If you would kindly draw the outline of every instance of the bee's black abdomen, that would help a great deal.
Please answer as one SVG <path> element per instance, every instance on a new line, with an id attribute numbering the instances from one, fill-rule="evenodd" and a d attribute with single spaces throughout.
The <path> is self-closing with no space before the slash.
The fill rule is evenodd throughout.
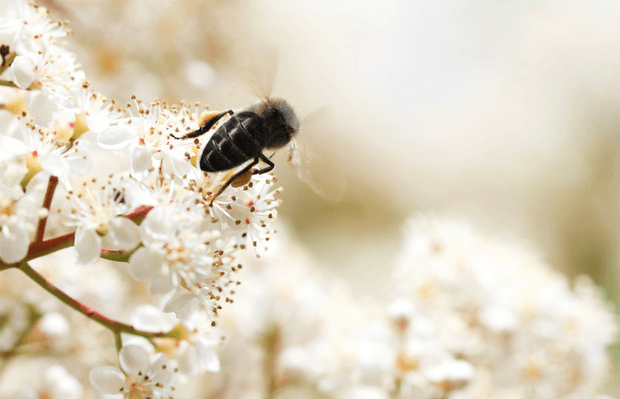
<path id="1" fill-rule="evenodd" d="M 261 152 L 263 148 L 259 142 L 254 138 L 250 132 L 260 131 L 262 127 L 262 120 L 255 114 L 251 112 L 244 112 L 234 115 L 217 129 L 211 138 L 206 144 L 200 160 L 200 165 L 201 170 L 209 172 L 225 171 L 240 165 L 250 159 L 256 158 Z"/>

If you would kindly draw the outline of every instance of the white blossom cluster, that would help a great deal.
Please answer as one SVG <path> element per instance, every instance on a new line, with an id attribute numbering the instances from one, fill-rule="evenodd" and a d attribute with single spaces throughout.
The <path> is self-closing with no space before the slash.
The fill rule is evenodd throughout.
<path id="1" fill-rule="evenodd" d="M 571 284 L 564 276 L 550 268 L 533 252 L 514 240 L 487 237 L 473 229 L 468 223 L 419 217 L 409 222 L 405 244 L 396 262 L 394 274 L 399 300 L 413 310 L 410 316 L 404 318 L 415 325 L 418 318 L 426 318 L 443 327 L 435 333 L 453 355 L 475 366 L 477 372 L 462 397 L 513 398 L 594 398 L 601 393 L 613 368 L 606 348 L 618 338 L 618 318 L 589 278 L 581 275 Z"/>
<path id="2" fill-rule="evenodd" d="M 359 398 L 363 399 L 414 398 L 571 398 L 604 398 L 613 367 L 607 349 L 618 337 L 618 320 L 597 289 L 587 277 L 576 278 L 573 290 L 565 277 L 551 269 L 520 242 L 484 236 L 466 223 L 450 220 L 418 218 L 409 222 L 405 242 L 395 262 L 389 295 L 369 294 L 360 300 L 352 295 L 344 284 L 328 280 L 310 271 L 310 262 L 299 247 L 290 243 L 252 264 L 233 309 L 222 319 L 229 334 L 224 354 L 231 364 L 226 386 L 216 390 L 226 398 Z"/>
<path id="3" fill-rule="evenodd" d="M 145 325 L 140 317 L 133 319 L 131 326 L 123 326 L 122 344 L 127 342 L 129 328 L 151 334 L 150 351 L 139 345 L 123 346 L 117 335 L 121 372 L 92 371 L 91 380 L 97 389 L 108 394 L 123 384 L 125 397 L 170 397 L 179 375 L 194 375 L 198 369 L 217 371 L 220 365 L 213 349 L 220 341 L 212 338 L 216 317 L 224 302 L 232 302 L 239 268 L 236 252 L 249 246 L 258 254 L 265 249 L 279 205 L 275 176 L 264 174 L 230 186 L 211 204 L 214 194 L 235 171 L 206 174 L 196 166 L 201 147 L 209 138 L 209 133 L 191 141 L 178 138 L 198 129 L 204 109 L 198 104 L 171 104 L 158 100 L 148 104 L 134 98 L 123 106 L 92 90 L 76 58 L 63 41 L 68 32 L 66 24 L 52 20 L 46 8 L 21 0 L 0 3 L 0 38 L 2 61 L 0 68 L 0 267 L 3 290 L 0 305 L 8 322 L 1 325 L 0 344 L 5 360 L 17 356 L 46 318 L 50 306 L 36 306 L 34 300 L 15 289 L 20 284 L 12 269 L 34 268 L 60 288 L 80 266 L 91 268 L 103 264 L 109 267 L 125 266 L 125 278 L 148 284 L 148 293 L 124 291 L 118 300 L 133 304 L 157 304 L 156 310 L 174 314 L 173 321 Z M 72 298 L 94 297 L 104 315 L 107 300 L 101 286 L 88 293 L 88 282 L 71 281 L 85 290 L 75 292 Z M 166 338 L 175 342 L 168 359 L 154 353 L 162 349 Z M 65 325 L 72 318 L 63 311 L 51 326 Z M 78 350 L 73 344 L 58 351 Z M 168 334 L 161 338 L 153 338 L 155 333 Z M 158 369 L 170 365 L 165 374 Z M 146 373 L 152 378 L 140 381 Z M 70 253 L 58 251 L 71 247 Z M 57 368 L 49 373 L 62 374 Z M 112 284 L 120 284 L 116 275 Z M 101 282 L 108 278 L 104 271 Z"/>
<path id="4" fill-rule="evenodd" d="M 20 0 L 0 2 L 0 222 L 0 399 L 160 398 L 455 399 L 604 399 L 611 366 L 607 347 L 618 337 L 618 320 L 588 277 L 578 277 L 572 285 L 521 243 L 482 235 L 467 224 L 449 220 L 419 218 L 409 221 L 402 249 L 392 264 L 382 265 L 390 276 L 387 287 L 358 297 L 346 283 L 321 276 L 305 251 L 284 233 L 266 250 L 277 214 L 276 179 L 271 175 L 255 175 L 239 184 L 232 184 L 209 206 L 214 194 L 234 171 L 206 175 L 195 165 L 209 133 L 196 140 L 177 139 L 197 129 L 208 112 L 198 104 L 141 101 L 133 97 L 123 105 L 92 89 L 76 58 L 63 41 L 69 32 L 64 22 L 53 21 L 45 8 Z M 163 85 L 189 79 L 200 91 L 210 84 L 210 66 L 192 58 L 208 44 L 209 36 L 194 39 L 200 28 L 215 36 L 217 29 L 198 19 L 185 22 L 182 17 L 195 12 L 174 0 L 157 3 L 133 0 L 118 8 L 133 16 L 136 38 L 106 37 L 113 48 L 92 47 L 114 71 L 100 80 L 110 86 L 139 86 L 138 75 L 150 84 L 155 79 L 144 65 L 132 64 L 131 56 L 147 58 L 165 54 L 184 65 L 180 76 L 168 75 Z M 112 32 L 127 19 L 109 20 L 117 2 L 90 2 L 91 17 L 77 23 L 98 20 L 90 28 L 96 32 Z M 163 24 L 188 23 L 173 43 L 193 43 L 193 47 L 157 50 Z M 73 305 L 27 270 L 31 269 L 88 310 Z M 61 2 L 45 3 L 63 12 Z"/>

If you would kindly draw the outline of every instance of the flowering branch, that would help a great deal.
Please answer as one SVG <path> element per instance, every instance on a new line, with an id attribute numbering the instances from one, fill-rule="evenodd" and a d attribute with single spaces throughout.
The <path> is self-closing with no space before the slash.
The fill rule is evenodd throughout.
<path id="1" fill-rule="evenodd" d="M 0 271 L 17 268 L 64 304 L 112 331 L 122 367 L 129 365 L 127 370 L 110 371 L 110 366 L 95 367 L 89 375 L 94 387 L 102 393 L 133 397 L 171 398 L 178 375 L 184 378 L 200 369 L 212 372 L 220 371 L 219 358 L 213 349 L 222 341 L 212 336 L 216 316 L 224 303 L 232 303 L 237 269 L 236 252 L 246 248 L 250 239 L 255 247 L 264 247 L 269 238 L 280 202 L 275 200 L 274 177 L 266 174 L 249 176 L 242 185 L 232 185 L 218 197 L 215 208 L 207 205 L 216 189 L 226 184 L 227 176 L 204 173 L 193 160 L 200 156 L 200 142 L 174 139 L 200 130 L 204 122 L 200 103 L 169 104 L 165 99 L 147 103 L 135 99 L 124 106 L 92 90 L 75 56 L 61 39 L 68 34 L 65 22 L 52 21 L 46 8 L 16 0 L 16 10 L 1 18 L 5 44 L 0 42 L 0 83 L 7 122 L 0 137 Z M 131 324 L 122 323 L 95 310 L 104 308 L 96 302 L 89 302 L 93 309 L 52 284 L 32 267 L 30 261 L 54 262 L 48 255 L 69 247 L 75 247 L 75 264 L 86 267 L 104 259 L 126 263 L 131 281 L 148 282 L 150 294 L 167 295 L 161 308 L 146 309 L 143 305 L 134 310 Z M 42 312 L 42 321 L 31 327 L 27 339 L 45 339 L 44 345 L 73 351 L 65 343 L 66 334 L 56 334 L 66 324 L 62 312 Z M 0 308 L 3 329 L 21 331 L 23 298 L 14 298 L 14 303 Z M 122 340 L 123 333 L 140 336 L 150 340 L 158 352 L 156 356 Z M 79 282 L 86 292 L 101 284 L 91 275 Z M 105 293 L 94 290 L 95 298 L 105 304 Z M 75 325 L 68 333 L 80 336 L 82 325 Z M 123 276 L 114 274 L 105 284 L 111 286 Z M 166 356 L 174 356 L 178 367 L 167 364 Z M 141 290 L 127 290 L 127 295 L 141 296 Z M 37 103 L 25 90 L 37 91 Z M 41 346 L 27 346 L 44 355 Z M 275 376 L 270 388 L 275 393 Z M 18 350 L 0 355 L 24 353 Z M 55 270 L 63 274 L 64 266 Z"/>
<path id="2" fill-rule="evenodd" d="M 25 259 L 26 262 L 33 259 L 56 252 L 63 249 L 73 246 L 75 241 L 75 233 L 68 234 L 43 241 L 38 240 L 30 244 L 28 254 Z M 141 206 L 126 215 L 127 218 L 139 224 L 153 207 L 147 206 Z M 102 257 L 108 259 L 122 262 L 126 262 L 125 257 L 131 256 L 131 253 L 120 251 L 113 251 L 103 250 Z M 10 267 L 16 267 L 16 265 L 7 265 Z"/>
<path id="3" fill-rule="evenodd" d="M 176 336 L 176 331 L 171 331 L 166 333 L 160 332 L 159 333 L 149 332 L 139 330 L 128 324 L 122 323 L 106 316 L 97 311 L 74 299 L 52 284 L 46 279 L 32 268 L 27 262 L 21 262 L 17 268 L 23 272 L 41 287 L 72 308 L 83 314 L 90 319 L 95 321 L 107 328 L 116 334 L 125 333 L 141 336 L 148 339 L 155 338 L 172 338 Z"/>

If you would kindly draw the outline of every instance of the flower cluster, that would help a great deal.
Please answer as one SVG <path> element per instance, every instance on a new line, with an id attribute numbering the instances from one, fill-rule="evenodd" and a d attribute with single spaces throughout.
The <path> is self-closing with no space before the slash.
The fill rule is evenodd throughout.
<path id="1" fill-rule="evenodd" d="M 189 141 L 183 137 L 199 128 L 213 112 L 197 103 L 144 102 L 133 97 L 120 104 L 95 91 L 63 39 L 69 34 L 66 23 L 53 21 L 45 8 L 19 0 L 0 3 L 0 309 L 1 397 L 67 399 L 88 397 L 169 399 L 173 397 L 371 399 L 603 398 L 611 367 L 606 347 L 618 337 L 618 321 L 589 278 L 579 276 L 572 285 L 520 243 L 482 235 L 467 224 L 448 220 L 417 218 L 408 223 L 406 237 L 388 278 L 388 289 L 371 291 L 360 299 L 346 283 L 319 275 L 307 253 L 284 232 L 270 242 L 279 204 L 276 178 L 271 174 L 240 176 L 215 199 L 214 195 L 236 172 L 204 173 L 196 165 L 210 132 Z M 178 3 L 170 0 L 134 20 L 143 57 L 157 55 L 150 33 L 164 34 L 159 23 Z M 207 64 L 169 49 L 175 62 L 187 63 L 183 76 L 202 90 L 201 75 L 210 71 Z M 120 79 L 135 79 L 136 69 L 126 68 Z M 209 24 L 193 20 L 184 31 Z M 196 50 L 207 45 L 186 36 Z M 126 2 L 126 8 L 146 5 L 140 0 Z M 113 38 L 112 44 L 121 47 L 127 38 Z"/>
<path id="2" fill-rule="evenodd" d="M 480 398 L 603 398 L 612 369 L 607 347 L 616 340 L 619 328 L 617 318 L 588 277 L 578 277 L 572 291 L 565 277 L 552 270 L 521 243 L 484 236 L 465 223 L 449 220 L 418 218 L 408 224 L 405 242 L 395 261 L 390 294 L 355 298 L 342 283 L 328 281 L 310 271 L 310 260 L 294 243 L 285 243 L 266 259 L 255 260 L 237 299 L 237 305 L 222 320 L 230 333 L 225 351 L 231 362 L 230 383 L 220 389 L 225 398 L 251 398 L 263 391 L 274 397 L 339 398 Z"/>
<path id="3" fill-rule="evenodd" d="M 593 398 L 602 392 L 611 370 L 607 347 L 617 339 L 619 326 L 616 316 L 588 277 L 582 275 L 576 279 L 572 290 L 566 277 L 551 269 L 523 244 L 506 239 L 485 237 L 465 222 L 418 218 L 409 222 L 406 242 L 396 262 L 394 278 L 400 300 L 416 311 L 413 315 L 403 318 L 410 324 L 426 318 L 443 327 L 435 336 L 446 345 L 453 356 L 467 361 L 476 367 L 476 376 L 466 391 L 469 397 Z"/>
<path id="4" fill-rule="evenodd" d="M 117 338 L 123 372 L 95 372 L 91 379 L 97 388 L 108 387 L 101 379 L 117 385 L 127 375 L 125 394 L 134 397 L 170 396 L 168 389 L 172 376 L 157 370 L 163 360 L 151 360 L 136 347 L 127 347 L 127 333 L 151 339 L 172 339 L 180 349 L 174 353 L 196 363 L 183 365 L 184 370 L 196 370 L 197 365 L 213 372 L 220 367 L 212 348 L 220 342 L 212 339 L 208 329 L 191 327 L 197 317 L 207 318 L 200 325 L 214 326 L 216 317 L 225 302 L 232 302 L 240 264 L 236 259 L 238 251 L 250 247 L 258 253 L 266 248 L 278 204 L 274 175 L 254 176 L 240 183 L 235 182 L 214 200 L 214 194 L 235 172 L 205 173 L 196 166 L 196 160 L 210 133 L 193 140 L 184 140 L 183 136 L 200 128 L 200 118 L 205 109 L 198 104 L 169 104 L 163 100 L 145 103 L 134 98 L 123 106 L 92 90 L 74 56 L 61 41 L 69 33 L 65 23 L 53 21 L 45 8 L 19 0 L 0 6 L 0 36 L 2 40 L 0 77 L 0 269 L 19 269 L 61 300 L 112 330 Z M 120 323 L 79 302 L 80 292 L 73 297 L 53 285 L 44 275 L 52 275 L 55 283 L 62 280 L 71 267 L 91 267 L 106 261 L 127 264 L 127 276 L 137 282 L 148 282 L 150 297 L 143 297 L 141 301 L 156 302 L 160 310 L 176 314 L 175 323 L 160 325 L 158 330 L 142 330 L 137 326 Z M 15 309 L 7 314 L 15 323 L 7 324 L 0 346 L 15 356 L 27 341 L 33 328 L 39 328 L 47 309 L 36 309 L 28 319 L 30 302 L 10 305 L 14 299 L 8 296 L 0 304 Z M 50 274 L 46 269 L 59 255 L 58 251 L 71 247 L 72 255 Z M 151 380 L 132 385 L 135 372 L 149 373 Z"/>

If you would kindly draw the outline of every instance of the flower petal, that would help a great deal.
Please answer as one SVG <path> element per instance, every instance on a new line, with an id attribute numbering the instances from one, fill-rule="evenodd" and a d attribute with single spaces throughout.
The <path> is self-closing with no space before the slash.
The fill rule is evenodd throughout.
<path id="1" fill-rule="evenodd" d="M 149 286 L 149 293 L 153 295 L 158 295 L 167 294 L 175 288 L 176 284 L 176 279 L 174 274 L 169 274 L 160 276 L 153 280 Z"/>
<path id="2" fill-rule="evenodd" d="M 179 342 L 177 350 L 175 352 L 175 359 L 178 363 L 179 370 L 185 375 L 192 376 L 200 372 L 200 364 L 198 360 L 198 356 L 194 345 L 190 345 L 188 341 L 184 340 Z"/>
<path id="3" fill-rule="evenodd" d="M 7 136 L 0 135 L 0 147 L 2 150 L 0 153 L 0 161 L 6 161 L 7 159 L 21 155 L 23 156 L 28 151 L 25 143 L 17 139 Z"/>
<path id="4" fill-rule="evenodd" d="M 91 383 L 95 388 L 98 391 L 105 394 L 118 394 L 124 388 L 126 379 L 125 375 L 117 368 L 112 366 L 101 366 L 90 371 L 89 378 Z"/>
<path id="5" fill-rule="evenodd" d="M 164 306 L 163 311 L 166 312 L 174 312 L 176 316 L 180 319 L 187 319 L 199 306 L 199 302 L 195 295 L 194 295 L 187 290 L 183 288 L 179 287 L 173 296 Z"/>
<path id="6" fill-rule="evenodd" d="M 147 177 L 149 173 L 149 169 L 153 166 L 153 161 L 151 155 L 151 151 L 147 147 L 143 146 L 137 146 L 131 150 L 130 157 L 130 172 L 132 176 L 138 180 L 142 181 Z"/>
<path id="7" fill-rule="evenodd" d="M 149 372 L 151 364 L 148 354 L 142 347 L 135 345 L 124 345 L 119 354 L 119 362 L 123 370 L 135 377 L 144 376 Z"/>
<path id="8" fill-rule="evenodd" d="M 146 331 L 153 332 L 168 331 L 173 328 L 177 321 L 173 315 L 164 313 L 163 311 L 151 305 L 140 305 L 132 312 L 131 319 L 131 323 L 135 328 Z"/>
<path id="9" fill-rule="evenodd" d="M 140 243 L 140 229 L 135 223 L 128 219 L 122 216 L 120 217 L 116 217 L 110 220 L 108 224 L 108 235 L 110 240 L 115 247 L 121 250 L 128 251 L 133 249 Z"/>
<path id="10" fill-rule="evenodd" d="M 119 150 L 128 148 L 137 136 L 137 132 L 133 129 L 123 126 L 113 126 L 102 131 L 98 136 L 98 143 L 101 148 L 112 150 Z"/>
<path id="11" fill-rule="evenodd" d="M 158 353 L 155 358 L 152 367 L 152 372 L 151 379 L 155 384 L 159 384 L 161 386 L 166 385 L 172 381 L 174 376 L 172 369 L 170 366 L 170 359 L 163 353 Z"/>
<path id="12" fill-rule="evenodd" d="M 100 255 L 102 246 L 102 242 L 101 238 L 97 233 L 94 228 L 86 228 L 82 226 L 79 226 L 76 231 L 75 238 L 75 246 L 77 253 L 77 263 L 82 266 L 88 266 L 94 264 L 98 259 Z"/>
<path id="13" fill-rule="evenodd" d="M 48 172 L 50 175 L 57 176 L 61 176 L 66 175 L 69 171 L 69 165 L 61 154 L 55 153 L 44 153 L 39 156 L 39 159 L 44 170 Z"/>
<path id="14" fill-rule="evenodd" d="M 43 378 L 44 380 L 44 384 L 47 386 L 52 398 L 75 399 L 83 398 L 83 387 L 76 377 L 67 372 L 65 368 L 59 365 L 52 365 L 45 370 Z"/>
<path id="15" fill-rule="evenodd" d="M 15 263 L 25 258 L 27 254 L 30 242 L 27 232 L 23 229 L 16 226 L 11 228 L 5 225 L 0 232 L 0 258 L 4 263 L 9 264 Z"/>
<path id="16" fill-rule="evenodd" d="M 35 66 L 34 62 L 27 56 L 17 56 L 13 61 L 9 69 L 8 77 L 20 88 L 25 89 L 29 87 L 34 80 L 36 76 L 34 72 Z"/>
<path id="17" fill-rule="evenodd" d="M 141 247 L 132 255 L 129 262 L 131 276 L 138 281 L 153 281 L 159 274 L 164 260 L 164 256 L 153 250 L 145 247 Z"/>
<path id="18" fill-rule="evenodd" d="M 166 153 L 162 160 L 164 174 L 168 175 L 172 174 L 176 176 L 188 176 L 189 178 L 196 179 L 197 177 L 196 170 L 185 158 L 172 156 L 172 154 Z"/>
<path id="19" fill-rule="evenodd" d="M 199 339 L 196 339 L 195 346 L 201 366 L 206 370 L 212 372 L 220 372 L 220 362 L 218 357 L 216 353 L 212 350 Z"/>
<path id="20" fill-rule="evenodd" d="M 174 233 L 176 226 L 172 210 L 165 208 L 158 207 L 152 209 L 148 214 L 140 226 L 141 236 L 142 240 L 147 246 L 156 243 L 167 243 L 174 237 Z"/>

